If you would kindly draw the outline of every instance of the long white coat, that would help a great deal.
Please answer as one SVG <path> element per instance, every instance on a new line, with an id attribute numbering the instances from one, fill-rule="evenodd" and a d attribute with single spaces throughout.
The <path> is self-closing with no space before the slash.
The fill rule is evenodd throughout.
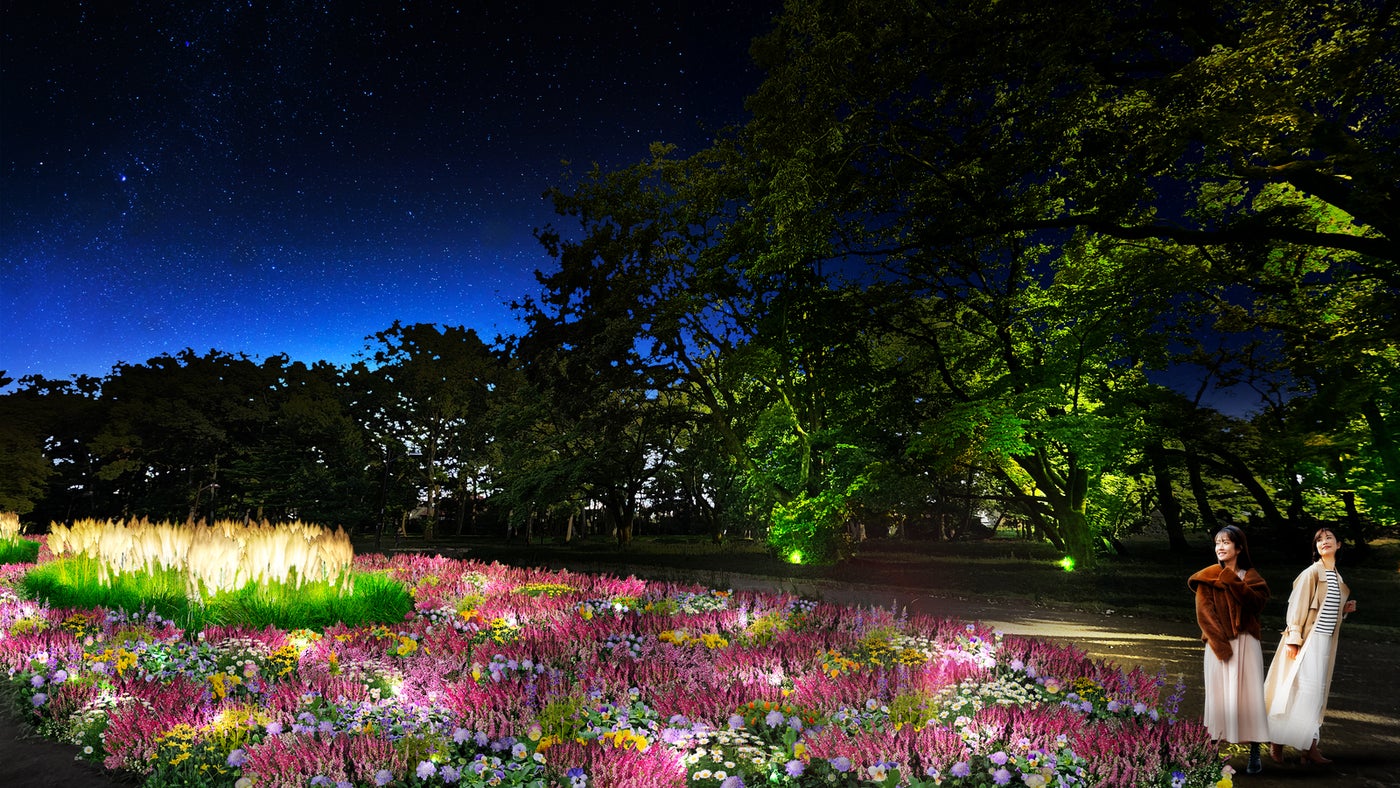
<path id="1" fill-rule="evenodd" d="M 1286 717 L 1291 713 L 1288 705 L 1303 656 L 1316 640 L 1309 637 L 1327 593 L 1326 571 L 1321 561 L 1317 561 L 1298 575 L 1294 580 L 1286 614 L 1286 626 L 1272 660 L 1265 683 L 1265 700 L 1269 717 Z M 1349 597 L 1349 589 L 1338 573 L 1341 597 L 1336 628 L 1330 641 L 1331 648 L 1327 664 L 1322 707 L 1317 723 L 1321 724 L 1321 713 L 1325 712 L 1343 616 L 1341 612 Z M 1296 659 L 1288 659 L 1286 645 L 1298 644 L 1302 647 Z"/>

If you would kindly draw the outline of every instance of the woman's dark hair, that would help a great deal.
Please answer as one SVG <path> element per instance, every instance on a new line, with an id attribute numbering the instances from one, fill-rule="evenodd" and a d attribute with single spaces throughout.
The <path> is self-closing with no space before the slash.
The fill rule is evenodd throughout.
<path id="1" fill-rule="evenodd" d="M 1240 569 L 1250 569 L 1255 567 L 1249 552 L 1246 536 L 1238 526 L 1232 525 L 1225 525 L 1216 532 L 1215 537 L 1224 534 L 1231 540 L 1237 550 L 1236 566 Z"/>
<path id="2" fill-rule="evenodd" d="M 1341 546 L 1341 541 L 1335 530 L 1330 527 L 1324 526 L 1317 529 L 1313 535 L 1311 541 L 1312 561 L 1317 562 L 1321 557 L 1317 550 L 1316 545 L 1318 540 L 1323 533 L 1331 534 L 1338 545 L 1339 550 Z"/>

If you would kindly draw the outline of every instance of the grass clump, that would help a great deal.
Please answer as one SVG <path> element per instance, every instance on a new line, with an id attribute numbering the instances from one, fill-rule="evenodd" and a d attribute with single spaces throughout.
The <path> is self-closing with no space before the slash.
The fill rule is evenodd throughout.
<path id="1" fill-rule="evenodd" d="M 39 565 L 24 577 L 19 586 L 25 597 L 44 600 L 53 607 L 118 609 L 133 613 L 143 611 L 156 613 L 194 632 L 210 626 L 322 630 L 338 622 L 350 626 L 400 622 L 412 608 L 412 597 L 408 587 L 380 573 L 355 573 L 344 592 L 340 582 L 283 583 L 278 581 L 250 582 L 237 589 L 204 594 L 194 599 L 187 595 L 185 573 L 160 567 L 129 572 L 104 573 L 100 562 L 88 556 L 75 556 Z"/>
<path id="2" fill-rule="evenodd" d="M 39 543 L 20 537 L 16 537 L 8 539 L 0 537 L 0 564 L 36 563 L 40 547 Z"/>
<path id="3" fill-rule="evenodd" d="M 39 543 L 23 538 L 20 534 L 20 525 L 18 514 L 13 512 L 0 512 L 0 564 L 23 563 L 36 563 L 39 550 Z"/>

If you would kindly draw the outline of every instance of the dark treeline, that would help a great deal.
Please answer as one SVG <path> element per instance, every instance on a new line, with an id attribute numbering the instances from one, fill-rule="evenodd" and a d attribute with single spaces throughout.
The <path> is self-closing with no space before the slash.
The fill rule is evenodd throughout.
<path id="1" fill-rule="evenodd" d="M 370 338 L 362 362 L 346 367 L 188 351 L 114 369 L 105 379 L 20 379 L 0 400 L 0 505 L 37 525 L 89 516 L 301 518 L 368 531 L 418 516 L 424 531 L 522 536 L 606 531 L 625 543 L 634 528 L 766 538 L 777 552 L 830 560 L 862 533 L 938 539 L 978 535 L 981 511 L 994 511 L 1084 561 L 1150 521 L 1175 545 L 1226 518 L 1291 539 L 1326 520 L 1357 546 L 1394 529 L 1400 516 L 1400 320 L 1397 6 L 1373 0 L 1229 2 L 1187 8 L 1175 3 L 977 4 L 791 0 L 752 53 L 768 77 L 747 103 L 751 119 L 687 158 L 662 143 L 631 168 L 589 171 L 550 193 L 562 223 L 536 233 L 558 266 L 539 275 L 540 291 L 514 304 L 526 329 L 490 345 L 463 327 L 397 324 Z M 1248 418 L 1202 407 L 1205 395 L 1220 386 L 1248 394 Z"/>

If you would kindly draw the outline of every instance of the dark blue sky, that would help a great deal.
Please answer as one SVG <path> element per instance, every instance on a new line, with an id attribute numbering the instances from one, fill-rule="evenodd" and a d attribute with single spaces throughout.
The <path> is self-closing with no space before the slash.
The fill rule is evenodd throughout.
<path id="1" fill-rule="evenodd" d="M 749 40 L 766 31 L 779 2 L 539 3 L 380 3 L 324 2 L 138 3 L 7 0 L 0 9 L 0 364 L 9 376 L 105 375 L 112 366 L 189 348 L 347 364 L 369 336 L 396 321 L 467 325 L 487 338 L 518 330 L 502 302 L 534 292 L 533 270 L 550 266 L 531 230 L 556 219 L 540 193 L 562 182 L 566 159 L 580 173 L 592 162 L 617 167 L 643 158 L 651 141 L 673 142 L 689 153 L 707 144 L 715 128 L 744 119 L 742 102 L 762 78 L 747 56 Z"/>

